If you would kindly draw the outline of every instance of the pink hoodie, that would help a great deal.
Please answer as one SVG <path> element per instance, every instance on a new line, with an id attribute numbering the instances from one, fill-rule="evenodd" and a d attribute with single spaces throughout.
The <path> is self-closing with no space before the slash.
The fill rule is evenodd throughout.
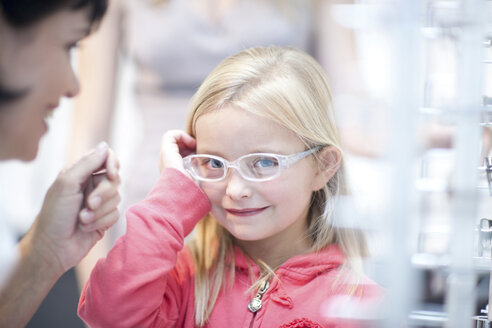
<path id="1" fill-rule="evenodd" d="M 194 272 L 191 254 L 183 245 L 185 236 L 189 234 L 195 225 L 211 209 L 208 200 L 195 183 L 176 170 L 166 169 L 146 199 L 131 207 L 127 213 L 127 233 L 119 239 L 106 258 L 98 261 L 82 294 L 79 304 L 79 316 L 92 327 L 194 327 Z M 345 257 L 336 245 L 326 247 L 320 252 L 293 257 L 276 270 L 276 277 L 262 296 L 262 308 L 255 313 L 248 310 L 248 304 L 254 296 L 247 291 L 251 284 L 248 268 L 248 261 L 257 276 L 259 268 L 236 249 L 236 277 L 233 285 L 220 293 L 206 327 L 298 327 L 363 327 L 363 322 L 347 318 L 347 309 L 353 314 L 355 307 L 363 301 L 368 304 L 380 298 L 380 287 L 363 277 L 356 278 L 355 274 L 341 267 Z"/>

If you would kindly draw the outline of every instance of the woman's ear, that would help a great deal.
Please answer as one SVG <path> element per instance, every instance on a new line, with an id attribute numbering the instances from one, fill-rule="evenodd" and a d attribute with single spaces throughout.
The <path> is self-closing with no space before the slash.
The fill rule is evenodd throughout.
<path id="1" fill-rule="evenodd" d="M 313 180 L 313 191 L 317 191 L 324 187 L 328 182 L 335 174 L 339 169 L 342 162 L 342 156 L 340 150 L 333 146 L 327 146 L 320 151 L 317 155 L 318 159 L 318 170 Z"/>

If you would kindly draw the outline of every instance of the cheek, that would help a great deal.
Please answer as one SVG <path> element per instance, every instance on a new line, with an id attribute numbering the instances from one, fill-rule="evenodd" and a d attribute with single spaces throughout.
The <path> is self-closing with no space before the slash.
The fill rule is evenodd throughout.
<path id="1" fill-rule="evenodd" d="M 312 189 L 314 179 L 314 175 L 311 170 L 304 170 L 300 169 L 298 170 L 286 171 L 284 177 L 272 181 L 268 184 L 266 184 L 264 190 L 264 194 L 269 195 L 272 197 L 282 197 L 291 199 L 300 198 L 309 198 L 312 193 Z"/>
<path id="2" fill-rule="evenodd" d="M 200 187 L 207 197 L 212 204 L 212 206 L 221 204 L 225 191 L 225 187 L 221 187 L 217 185 L 211 184 L 212 183 L 200 182 Z"/>
<path id="3" fill-rule="evenodd" d="M 20 122 L 16 123 L 24 125 L 23 129 L 27 131 L 27 133 L 33 133 L 40 129 L 43 125 L 43 121 L 45 117 L 47 107 L 42 101 L 43 97 L 39 97 L 37 92 L 32 92 L 20 105 L 18 110 L 22 112 L 22 116 L 18 118 Z"/>
<path id="4" fill-rule="evenodd" d="M 222 207 L 222 203 L 224 196 L 224 192 L 217 188 L 202 188 L 202 189 L 206 195 L 210 202 L 211 206 L 210 214 L 220 223 L 225 226 L 226 222 L 225 218 L 226 214 Z"/>
<path id="5" fill-rule="evenodd" d="M 263 197 L 271 204 L 275 205 L 277 213 L 283 216 L 288 216 L 292 215 L 296 216 L 305 211 L 309 206 L 312 195 L 311 180 L 304 176 L 291 176 L 289 180 L 274 186 L 269 186 L 263 189 Z"/>
<path id="6" fill-rule="evenodd" d="M 27 161 L 34 159 L 37 153 L 39 142 L 45 130 L 44 126 L 43 117 L 33 107 L 34 105 L 26 99 L 22 99 L 12 107 L 0 109 L 7 115 L 0 116 L 0 123 L 2 143 L 11 150 L 9 157 Z"/>
<path id="7" fill-rule="evenodd" d="M 285 207 L 299 206 L 300 204 L 304 204 L 309 202 L 311 198 L 312 193 L 310 189 L 304 187 L 298 186 L 299 187 L 288 189 L 284 188 L 280 189 L 275 192 L 271 192 L 264 197 L 267 198 L 270 203 Z"/>

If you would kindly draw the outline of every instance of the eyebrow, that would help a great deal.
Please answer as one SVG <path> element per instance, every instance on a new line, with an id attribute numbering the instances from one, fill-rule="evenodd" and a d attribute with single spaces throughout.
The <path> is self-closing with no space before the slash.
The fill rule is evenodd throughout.
<path id="1" fill-rule="evenodd" d="M 223 154 L 222 153 L 208 150 L 207 149 L 198 151 L 198 148 L 196 153 L 202 155 L 212 155 L 221 157 L 225 158 Z"/>

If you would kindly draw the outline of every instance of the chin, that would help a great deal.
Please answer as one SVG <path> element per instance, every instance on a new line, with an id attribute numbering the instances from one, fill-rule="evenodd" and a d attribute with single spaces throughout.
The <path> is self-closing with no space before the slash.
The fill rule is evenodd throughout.
<path id="1" fill-rule="evenodd" d="M 248 242 L 257 241 L 266 238 L 266 237 L 258 235 L 258 231 L 247 232 L 249 231 L 241 231 L 229 229 L 226 229 L 238 240 Z"/>
<path id="2" fill-rule="evenodd" d="M 28 162 L 32 161 L 37 157 L 38 151 L 38 146 L 37 146 L 33 149 L 24 149 L 16 158 L 24 162 Z"/>

